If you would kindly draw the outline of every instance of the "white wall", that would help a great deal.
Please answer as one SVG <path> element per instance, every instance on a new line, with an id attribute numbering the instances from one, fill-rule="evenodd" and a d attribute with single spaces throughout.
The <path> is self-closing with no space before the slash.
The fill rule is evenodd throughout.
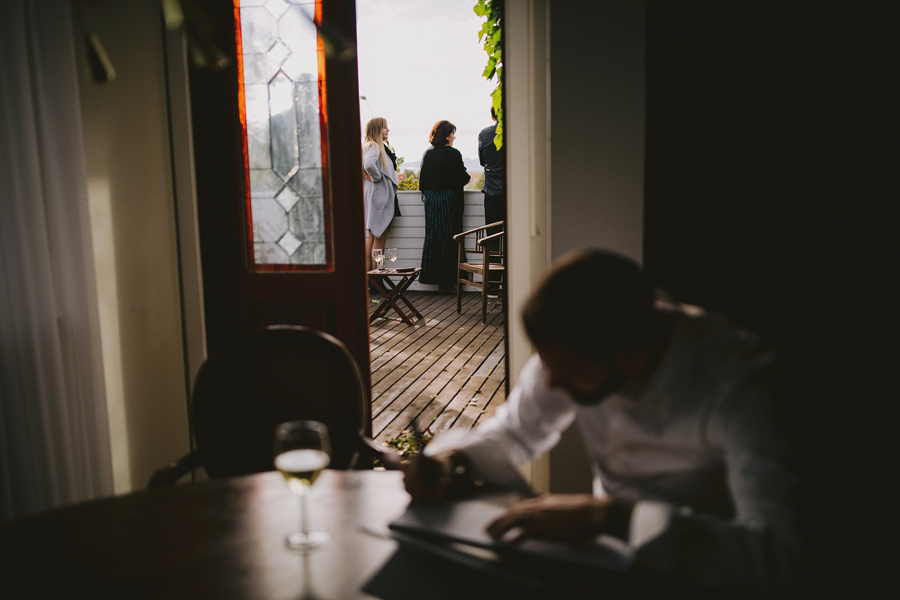
<path id="1" fill-rule="evenodd" d="M 158 0 L 135 0 L 131 2 L 80 3 L 89 24 L 100 37 L 118 74 L 115 82 L 99 85 L 81 79 L 81 98 L 101 319 L 101 327 L 116 493 L 142 488 L 154 469 L 182 455 L 189 449 L 186 394 L 176 242 L 175 210 L 170 160 L 160 6 Z M 76 30 L 76 40 L 84 36 Z"/>
<path id="2" fill-rule="evenodd" d="M 509 386 L 514 386 L 519 372 L 533 353 L 533 348 L 525 333 L 520 314 L 527 296 L 550 261 L 550 153 L 552 145 L 550 122 L 550 79 L 549 0 L 524 0 L 507 3 L 504 28 L 506 64 L 504 68 L 504 140 L 507 147 L 507 223 L 508 279 L 507 298 L 509 319 L 507 324 L 508 368 Z M 523 469 L 537 492 L 549 491 L 549 460 L 544 457 Z"/>
<path id="3" fill-rule="evenodd" d="M 578 2 L 578 19 L 570 18 L 574 4 L 550 4 L 551 150 L 551 258 L 555 260 L 568 251 L 589 246 L 603 247 L 642 261 L 645 91 L 644 56 L 644 0 L 628 0 L 620 2 Z M 590 471 L 580 433 L 572 427 L 550 455 L 550 489 L 556 492 L 590 491 Z"/>
<path id="4" fill-rule="evenodd" d="M 512 316 L 509 325 L 509 371 L 511 384 L 532 351 L 517 316 L 528 293 L 550 262 L 570 250 L 590 246 L 601 246 L 641 260 L 643 239 L 644 87 L 644 1 L 551 3 L 545 0 L 524 0 L 507 4 L 505 35 L 505 108 L 508 173 L 509 310 Z M 548 458 L 534 462 L 530 471 L 532 485 L 539 491 L 590 491 L 590 471 L 578 431 L 570 429 Z"/>
<path id="5" fill-rule="evenodd" d="M 552 186 L 552 257 L 556 259 L 567 251 L 587 246 L 599 246 L 619 252 L 640 261 L 642 257 L 645 90 L 644 73 L 644 0 L 628 0 L 619 2 L 578 2 L 578 19 L 568 18 L 573 8 L 571 4 L 551 4 Z"/>

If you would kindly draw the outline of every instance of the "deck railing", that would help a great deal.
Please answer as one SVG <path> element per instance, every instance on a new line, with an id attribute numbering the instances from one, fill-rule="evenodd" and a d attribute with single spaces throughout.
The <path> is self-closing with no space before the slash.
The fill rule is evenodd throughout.
<path id="1" fill-rule="evenodd" d="M 425 213 L 420 191 L 399 191 L 398 198 L 402 217 L 395 217 L 389 229 L 385 247 L 396 247 L 398 251 L 398 259 L 394 265 L 385 265 L 389 268 L 420 267 L 425 233 Z M 463 219 L 463 229 L 468 230 L 485 224 L 484 215 L 483 194 L 479 191 L 466 190 L 464 194 L 465 200 L 465 207 Z M 437 285 L 422 285 L 417 281 L 410 286 L 410 290 L 437 291 Z M 475 251 L 474 244 L 469 250 Z"/>

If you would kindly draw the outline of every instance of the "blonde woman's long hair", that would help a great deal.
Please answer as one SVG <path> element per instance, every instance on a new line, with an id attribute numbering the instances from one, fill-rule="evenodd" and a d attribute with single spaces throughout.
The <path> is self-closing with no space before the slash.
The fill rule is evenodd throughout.
<path id="1" fill-rule="evenodd" d="M 390 168 L 391 164 L 384 149 L 383 131 L 387 126 L 387 121 L 383 118 L 379 117 L 370 119 L 365 126 L 365 135 L 363 147 L 370 143 L 376 144 L 379 154 L 380 160 L 384 168 Z"/>

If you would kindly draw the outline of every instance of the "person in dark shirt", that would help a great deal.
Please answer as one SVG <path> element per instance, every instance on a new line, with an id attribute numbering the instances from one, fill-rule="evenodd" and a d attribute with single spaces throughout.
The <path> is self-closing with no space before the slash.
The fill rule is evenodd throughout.
<path id="1" fill-rule="evenodd" d="M 505 147 L 497 149 L 494 143 L 497 125 L 497 119 L 495 111 L 492 106 L 491 114 L 494 124 L 482 130 L 478 136 L 479 144 L 479 162 L 484 168 L 484 186 L 482 191 L 484 195 L 485 225 L 506 220 L 505 163 Z M 491 235 L 505 229 L 500 226 L 488 229 L 485 235 Z M 496 240 L 492 245 L 492 249 L 496 250 L 499 244 Z"/>
<path id="2" fill-rule="evenodd" d="M 456 294 L 458 280 L 457 263 L 457 248 L 452 237 L 461 232 L 464 203 L 463 188 L 470 180 L 460 152 L 452 146 L 455 136 L 456 126 L 443 119 L 434 125 L 428 141 L 433 145 L 424 153 L 421 164 L 419 186 L 425 206 L 426 227 L 420 281 L 424 284 L 438 284 L 440 292 Z"/>

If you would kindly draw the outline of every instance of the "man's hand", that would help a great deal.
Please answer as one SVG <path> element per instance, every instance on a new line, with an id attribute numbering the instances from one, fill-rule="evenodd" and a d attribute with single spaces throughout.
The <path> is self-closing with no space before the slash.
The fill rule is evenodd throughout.
<path id="1" fill-rule="evenodd" d="M 488 525 L 487 531 L 495 540 L 500 539 L 513 530 L 517 530 L 507 541 L 514 543 L 529 537 L 539 537 L 572 542 L 584 541 L 602 533 L 608 533 L 624 539 L 627 535 L 627 526 L 633 504 L 616 500 L 610 496 L 599 498 L 586 494 L 553 494 L 522 500 L 515 504 L 505 513 Z"/>
<path id="2" fill-rule="evenodd" d="M 411 495 L 413 502 L 424 504 L 435 504 L 443 500 L 452 482 L 452 462 L 450 452 L 430 457 L 421 454 L 401 467 L 404 472 L 404 481 L 407 491 Z"/>

